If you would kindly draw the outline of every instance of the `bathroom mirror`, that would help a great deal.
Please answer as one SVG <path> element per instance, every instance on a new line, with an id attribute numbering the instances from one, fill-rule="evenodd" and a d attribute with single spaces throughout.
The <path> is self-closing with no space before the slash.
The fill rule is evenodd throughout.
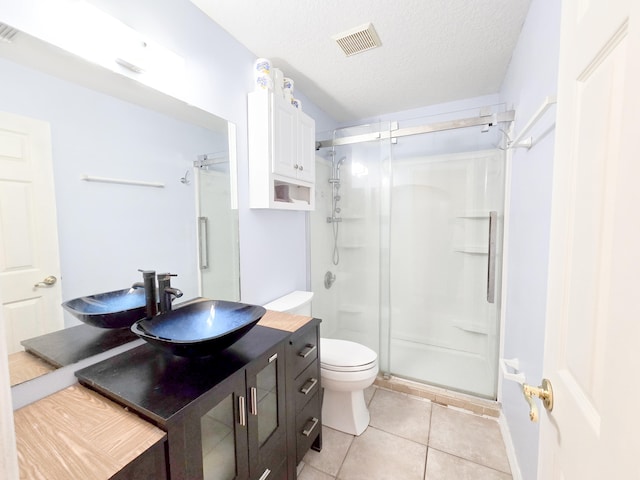
<path id="1" fill-rule="evenodd" d="M 237 208 L 235 202 L 235 128 L 225 120 L 147 87 L 133 80 L 98 67 L 19 32 L 13 43 L 0 43 L 0 68 L 4 80 L 0 95 L 0 111 L 45 121 L 50 125 L 60 259 L 60 281 L 63 301 L 82 296 L 126 288 L 141 278 L 138 268 L 177 274 L 171 283 L 183 292 L 182 301 L 199 296 L 239 301 L 239 261 Z M 81 323 L 65 312 L 64 327 L 74 327 Z M 24 324 L 25 332 L 35 331 Z"/>

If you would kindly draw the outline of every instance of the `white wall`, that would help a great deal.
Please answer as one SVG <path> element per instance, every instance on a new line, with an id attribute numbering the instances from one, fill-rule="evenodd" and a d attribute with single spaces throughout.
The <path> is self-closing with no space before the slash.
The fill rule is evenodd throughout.
<path id="1" fill-rule="evenodd" d="M 506 305 L 505 313 L 504 358 L 518 358 L 528 382 L 538 385 L 542 377 L 547 277 L 548 245 L 551 199 L 552 166 L 554 149 L 554 133 L 542 139 L 532 150 L 514 149 L 511 164 L 511 179 L 509 212 Z M 545 97 L 556 93 L 560 16 L 560 3 L 555 0 L 533 0 L 529 12 L 500 93 L 502 101 L 515 108 L 517 113 L 514 130 L 516 135 L 541 104 Z M 504 381 L 502 389 L 502 403 L 523 480 L 536 479 L 538 448 L 538 425 L 529 421 L 527 405 L 518 384 Z M 544 130 L 555 121 L 555 111 L 553 107 L 532 131 L 534 136 Z"/>
<path id="2" fill-rule="evenodd" d="M 252 66 L 256 57 L 207 17 L 188 0 L 175 0 L 171 2 L 115 0 L 97 0 L 90 2 L 129 26 L 187 59 L 184 82 L 167 92 L 182 100 L 234 122 L 237 126 L 238 143 L 241 273 L 241 292 L 244 302 L 263 303 L 291 290 L 306 288 L 306 264 L 305 213 L 248 209 L 247 111 L 246 96 L 253 87 Z M 50 28 L 50 19 L 41 13 L 69 3 L 65 0 L 35 0 L 27 3 L 14 0 L 0 0 L 0 21 L 47 41 L 58 43 L 56 30 Z M 319 130 L 331 128 L 334 122 L 302 94 L 295 92 L 303 102 L 305 111 L 315 118 Z"/>

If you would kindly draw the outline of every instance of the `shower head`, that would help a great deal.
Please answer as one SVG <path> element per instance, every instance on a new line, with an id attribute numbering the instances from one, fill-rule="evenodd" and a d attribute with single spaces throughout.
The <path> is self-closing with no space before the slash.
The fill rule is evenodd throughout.
<path id="1" fill-rule="evenodd" d="M 346 157 L 341 157 L 336 163 L 336 168 L 340 168 L 346 159 Z"/>

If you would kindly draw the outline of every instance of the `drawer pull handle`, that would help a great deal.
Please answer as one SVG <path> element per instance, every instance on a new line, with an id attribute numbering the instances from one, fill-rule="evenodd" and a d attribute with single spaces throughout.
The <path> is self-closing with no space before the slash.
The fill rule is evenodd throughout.
<path id="1" fill-rule="evenodd" d="M 264 480 L 268 477 L 271 472 L 269 469 L 266 469 L 262 475 L 259 479 L 260 480 Z"/>
<path id="2" fill-rule="evenodd" d="M 316 345 L 308 344 L 297 354 L 301 357 L 305 358 L 310 355 L 310 354 L 316 350 Z"/>
<path id="3" fill-rule="evenodd" d="M 313 417 L 313 418 L 309 420 L 305 426 L 305 427 L 302 432 L 302 435 L 309 437 L 312 432 L 318 424 L 319 420 L 318 418 Z"/>
<path id="4" fill-rule="evenodd" d="M 318 382 L 319 381 L 315 378 L 310 378 L 304 385 L 301 389 L 300 392 L 306 395 L 312 390 Z"/>

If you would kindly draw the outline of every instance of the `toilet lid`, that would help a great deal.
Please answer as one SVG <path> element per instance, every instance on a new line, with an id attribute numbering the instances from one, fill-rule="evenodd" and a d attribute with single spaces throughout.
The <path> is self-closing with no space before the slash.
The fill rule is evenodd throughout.
<path id="1" fill-rule="evenodd" d="M 332 370 L 336 368 L 352 370 L 356 367 L 361 367 L 356 370 L 367 369 L 377 361 L 377 356 L 376 352 L 365 346 L 354 342 L 344 340 L 321 338 L 320 343 L 321 348 L 320 352 L 321 360 L 321 365 Z"/>

